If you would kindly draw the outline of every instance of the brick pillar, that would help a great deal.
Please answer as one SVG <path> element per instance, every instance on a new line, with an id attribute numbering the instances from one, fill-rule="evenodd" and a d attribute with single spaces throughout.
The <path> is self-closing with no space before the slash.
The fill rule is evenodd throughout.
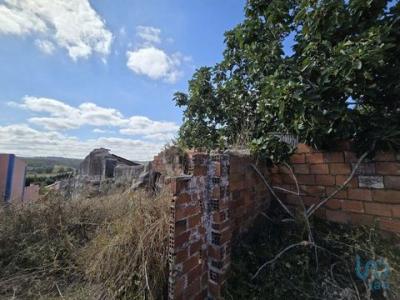
<path id="1" fill-rule="evenodd" d="M 214 299 L 221 299 L 227 271 L 229 267 L 230 261 L 229 255 L 230 251 L 230 241 L 232 236 L 229 206 L 229 183 L 228 179 L 229 167 L 229 156 L 219 154 L 219 155 L 212 155 L 209 170 L 209 185 L 210 191 L 208 199 L 208 211 L 211 223 L 210 232 L 208 236 L 208 259 L 209 279 L 208 283 L 209 293 L 209 298 Z"/>
<path id="2" fill-rule="evenodd" d="M 182 176 L 171 179 L 173 194 L 171 206 L 169 263 L 169 299 L 186 299 L 204 299 L 207 293 L 206 284 L 203 274 L 206 274 L 206 261 L 204 257 L 204 251 L 202 247 L 205 243 L 205 230 L 202 221 L 201 210 L 202 212 L 200 197 L 204 196 L 201 190 L 193 188 L 194 184 L 191 176 Z"/>

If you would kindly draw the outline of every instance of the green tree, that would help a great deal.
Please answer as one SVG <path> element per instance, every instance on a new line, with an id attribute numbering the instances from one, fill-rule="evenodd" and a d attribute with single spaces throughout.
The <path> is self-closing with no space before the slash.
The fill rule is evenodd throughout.
<path id="1" fill-rule="evenodd" d="M 226 47 L 223 60 L 212 68 L 203 68 L 197 71 L 189 84 L 189 94 L 177 93 L 175 97 L 176 104 L 184 108 L 184 120 L 179 139 L 182 144 L 194 147 L 201 146 L 211 148 L 231 145 L 238 141 L 250 145 L 257 153 L 266 155 L 276 160 L 285 159 L 292 149 L 281 141 L 281 135 L 294 135 L 302 142 L 314 145 L 319 148 L 327 148 L 338 140 L 353 140 L 359 152 L 364 152 L 373 144 L 382 149 L 400 148 L 400 1 L 360 0 L 339 1 L 335 0 L 310 0 L 296 1 L 274 0 L 249 0 L 245 8 L 246 17 L 243 22 L 225 34 Z M 293 54 L 285 55 L 282 42 L 289 38 L 294 39 Z"/>

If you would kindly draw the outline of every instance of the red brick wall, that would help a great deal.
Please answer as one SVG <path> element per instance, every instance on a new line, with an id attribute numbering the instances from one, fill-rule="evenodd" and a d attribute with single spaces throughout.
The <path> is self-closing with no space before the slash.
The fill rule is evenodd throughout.
<path id="1" fill-rule="evenodd" d="M 318 216 L 334 222 L 371 225 L 376 221 L 379 225 L 380 229 L 395 233 L 400 233 L 400 154 L 390 153 L 378 153 L 373 159 L 364 161 L 357 170 L 354 177 L 345 189 L 340 192 L 323 207 L 318 212 Z M 347 179 L 358 159 L 353 151 L 324 152 L 316 151 L 305 145 L 301 144 L 289 160 L 299 182 L 304 201 L 307 206 L 318 203 L 324 197 L 330 194 Z M 271 180 L 273 185 L 282 187 L 289 190 L 296 191 L 295 182 L 289 174 L 288 169 L 283 166 L 275 166 L 271 171 Z M 299 205 L 297 196 L 286 193 L 279 194 L 289 205 Z"/>
<path id="2" fill-rule="evenodd" d="M 173 193 L 171 205 L 169 275 L 169 299 L 220 299 L 230 262 L 230 253 L 231 241 L 241 232 L 245 231 L 260 211 L 269 204 L 270 197 L 265 187 L 250 166 L 254 161 L 248 156 L 239 156 L 232 154 L 220 154 L 210 155 L 192 152 L 189 156 L 188 167 L 188 174 L 171 178 L 169 183 Z M 267 168 L 260 168 L 266 173 Z"/>

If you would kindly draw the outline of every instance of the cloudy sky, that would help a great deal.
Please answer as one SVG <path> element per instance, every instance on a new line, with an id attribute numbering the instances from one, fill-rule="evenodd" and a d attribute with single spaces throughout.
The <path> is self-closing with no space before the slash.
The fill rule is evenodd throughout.
<path id="1" fill-rule="evenodd" d="M 172 102 L 172 94 L 178 90 L 185 91 L 191 75 L 196 68 L 218 62 L 222 57 L 224 33 L 242 20 L 245 0 L 26 0 L 0 0 L 0 153 L 7 152 L 23 156 L 58 156 L 82 158 L 94 147 L 105 147 L 120 155 L 137 160 L 148 160 L 162 148 L 165 143 L 175 136 L 183 114 Z"/>

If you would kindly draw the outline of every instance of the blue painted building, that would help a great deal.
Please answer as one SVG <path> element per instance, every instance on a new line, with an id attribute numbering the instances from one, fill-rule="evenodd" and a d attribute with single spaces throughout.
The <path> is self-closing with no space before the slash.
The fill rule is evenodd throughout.
<path id="1" fill-rule="evenodd" d="M 18 158 L 13 154 L 0 154 L 0 201 L 8 202 L 15 201 L 21 201 L 24 199 L 24 195 L 26 175 L 26 162 Z"/>

